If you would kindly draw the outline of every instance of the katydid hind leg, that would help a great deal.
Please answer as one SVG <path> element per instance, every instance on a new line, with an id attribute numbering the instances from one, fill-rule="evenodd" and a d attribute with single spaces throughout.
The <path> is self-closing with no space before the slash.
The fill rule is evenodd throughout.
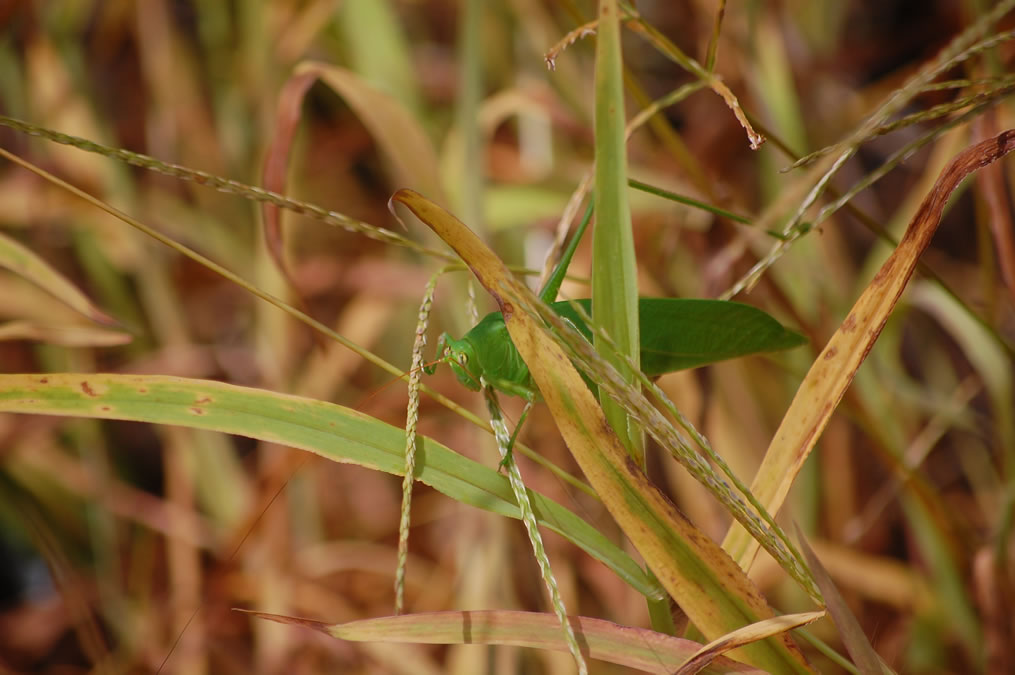
<path id="1" fill-rule="evenodd" d="M 507 445 L 505 455 L 502 459 L 499 465 L 499 469 L 506 469 L 509 464 L 513 461 L 513 448 L 525 421 L 533 405 L 533 400 L 528 400 L 523 410 Z"/>

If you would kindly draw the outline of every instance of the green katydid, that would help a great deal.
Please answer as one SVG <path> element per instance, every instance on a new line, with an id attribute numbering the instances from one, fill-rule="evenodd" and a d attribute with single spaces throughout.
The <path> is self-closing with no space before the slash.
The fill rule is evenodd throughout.
<path id="1" fill-rule="evenodd" d="M 745 355 L 782 350 L 806 344 L 806 338 L 786 328 L 766 313 L 751 306 L 735 302 L 703 299 L 647 298 L 639 300 L 642 372 L 651 377 Z M 424 369 L 431 375 L 439 363 L 448 363 L 460 382 L 470 389 L 479 391 L 483 382 L 507 394 L 520 396 L 530 402 L 537 397 L 529 370 L 512 343 L 501 312 L 494 312 L 487 315 L 459 340 L 443 333 L 438 340 L 438 360 Z M 590 220 L 590 207 L 540 295 L 540 299 L 591 341 L 592 331 L 569 301 L 553 302 L 578 244 Z M 592 301 L 585 299 L 574 301 L 588 314 Z"/>

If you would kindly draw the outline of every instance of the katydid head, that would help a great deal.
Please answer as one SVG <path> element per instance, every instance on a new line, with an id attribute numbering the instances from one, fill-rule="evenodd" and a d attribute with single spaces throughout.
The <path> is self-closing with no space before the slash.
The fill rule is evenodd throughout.
<path id="1" fill-rule="evenodd" d="M 443 333 L 439 338 L 437 346 L 438 361 L 425 372 L 432 374 L 438 362 L 445 362 L 449 364 L 459 381 L 470 390 L 479 391 L 481 387 L 478 376 L 474 375 L 469 371 L 475 369 L 477 363 L 475 347 L 467 338 L 457 339 L 452 338 L 447 333 Z"/>

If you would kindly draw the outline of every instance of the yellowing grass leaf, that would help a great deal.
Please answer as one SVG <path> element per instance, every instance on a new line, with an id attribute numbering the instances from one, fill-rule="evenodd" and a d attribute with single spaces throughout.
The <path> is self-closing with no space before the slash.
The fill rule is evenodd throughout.
<path id="1" fill-rule="evenodd" d="M 779 510 L 795 478 L 864 359 L 872 347 L 907 283 L 921 254 L 937 229 L 943 208 L 952 192 L 970 173 L 1002 157 L 1015 148 L 1015 130 L 1008 130 L 993 138 L 967 148 L 948 165 L 914 216 L 897 248 L 883 265 L 816 360 L 799 388 L 768 449 L 750 490 L 771 514 Z M 733 524 L 722 545 L 745 569 L 751 565 L 759 549 L 758 543 L 738 524 Z"/>
<path id="2" fill-rule="evenodd" d="M 128 344 L 133 338 L 129 334 L 88 325 L 57 325 L 23 320 L 0 323 L 0 340 L 15 340 L 24 339 L 71 347 L 101 347 Z"/>
<path id="3" fill-rule="evenodd" d="M 218 431 L 276 443 L 313 452 L 328 459 L 400 475 L 404 466 L 405 431 L 356 411 L 332 403 L 210 381 L 164 376 L 93 374 L 0 374 L 0 412 L 9 412 L 137 421 Z M 425 437 L 421 437 L 416 478 L 460 502 L 513 518 L 520 517 L 507 478 Z M 552 500 L 530 490 L 530 497 L 538 522 L 571 541 L 604 563 L 641 593 L 654 598 L 662 593 L 637 564 L 593 527 Z"/>
<path id="4" fill-rule="evenodd" d="M 402 616 L 384 617 L 331 625 L 309 620 L 254 612 L 249 614 L 282 623 L 306 626 L 344 640 L 362 642 L 405 642 L 435 644 L 497 644 L 566 651 L 567 647 L 560 633 L 557 618 L 550 614 L 516 611 L 456 611 L 418 613 Z M 661 675 L 669 675 L 679 668 L 702 646 L 698 643 L 643 629 L 622 626 L 608 621 L 583 617 L 571 617 L 586 655 L 590 658 L 617 664 Z M 711 663 L 699 665 L 696 673 L 761 673 L 749 666 L 718 656 Z"/>
<path id="5" fill-rule="evenodd" d="M 538 303 L 534 295 L 513 278 L 501 261 L 465 226 L 434 203 L 411 191 L 401 190 L 392 198 L 406 205 L 456 250 L 499 304 L 512 339 L 528 366 L 571 452 L 600 498 L 671 596 L 710 640 L 774 615 L 747 575 L 709 538 L 693 526 L 632 462 L 620 441 L 606 421 L 602 409 L 558 343 L 554 341 L 544 326 L 521 308 Z M 800 652 L 787 636 L 783 635 L 743 647 L 736 654 L 747 663 L 775 672 L 811 672 Z"/>
<path id="6" fill-rule="evenodd" d="M 819 611 L 777 616 L 739 629 L 704 646 L 689 659 L 674 675 L 692 675 L 701 671 L 724 653 L 743 645 L 807 625 L 825 616 L 826 611 Z"/>
<path id="7" fill-rule="evenodd" d="M 526 361 L 574 457 L 599 496 L 662 583 L 693 622 L 709 639 L 772 615 L 769 606 L 744 573 L 713 541 L 693 526 L 629 459 L 625 448 L 609 426 L 601 408 L 565 354 L 534 319 L 523 312 L 505 313 L 512 339 Z M 776 672 L 807 672 L 801 655 L 789 641 L 766 642 L 745 646 L 740 654 L 745 661 Z"/>
<path id="8" fill-rule="evenodd" d="M 92 321 L 108 325 L 116 325 L 117 321 L 94 305 L 75 285 L 36 254 L 8 236 L 0 234 L 0 266 L 8 269 L 42 288 Z"/>

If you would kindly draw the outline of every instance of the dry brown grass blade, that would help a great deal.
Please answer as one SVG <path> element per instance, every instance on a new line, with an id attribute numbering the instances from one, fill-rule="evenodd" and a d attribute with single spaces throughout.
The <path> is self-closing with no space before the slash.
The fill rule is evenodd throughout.
<path id="1" fill-rule="evenodd" d="M 942 211 L 954 189 L 973 172 L 992 163 L 1015 149 L 1015 129 L 974 145 L 959 153 L 942 173 L 914 216 L 897 248 L 880 269 L 816 360 L 799 388 L 768 449 L 751 489 L 759 501 L 773 514 L 779 510 L 801 467 L 813 448 L 859 367 L 874 344 L 913 272 L 920 256 L 930 242 L 939 224 Z M 760 546 L 739 525 L 733 524 L 725 539 L 723 546 L 745 569 L 750 567 Z"/>
<path id="2" fill-rule="evenodd" d="M 266 189 L 282 194 L 286 193 L 286 180 L 290 150 L 299 124 L 302 106 L 306 93 L 317 80 L 317 75 L 311 71 L 295 75 L 287 81 L 279 95 L 274 134 L 266 154 L 263 172 L 263 183 Z M 295 303 L 303 312 L 310 314 L 309 305 L 295 283 L 285 257 L 285 249 L 281 223 L 282 211 L 277 205 L 266 202 L 262 204 L 263 226 L 266 248 L 293 295 Z M 326 349 L 327 342 L 319 333 L 314 332 L 313 337 L 320 350 Z"/>
<path id="3" fill-rule="evenodd" d="M 440 644 L 510 645 L 562 650 L 564 646 L 557 638 L 555 617 L 549 614 L 507 610 L 484 610 L 421 612 L 399 616 L 387 616 L 330 624 L 303 618 L 233 608 L 238 612 L 281 624 L 305 627 L 344 641 L 378 645 L 388 647 L 401 643 Z M 694 653 L 701 651 L 697 642 L 589 617 L 575 616 L 571 618 L 579 628 L 589 658 L 657 675 L 672 675 Z M 696 660 L 692 672 L 716 675 L 723 673 L 747 673 L 761 675 L 765 672 L 714 653 L 710 658 Z M 788 623 L 784 616 L 768 621 Z M 803 615 L 795 615 L 797 625 L 801 625 Z"/>
<path id="4" fill-rule="evenodd" d="M 854 664 L 861 675 L 883 675 L 888 671 L 882 668 L 880 658 L 864 632 L 858 619 L 853 613 L 815 553 L 810 547 L 799 527 L 796 527 L 797 535 L 801 549 L 822 591 L 826 604 L 826 610 L 835 623 L 843 642 Z"/>
<path id="5" fill-rule="evenodd" d="M 1010 203 L 1006 188 L 1002 169 L 998 166 L 988 166 L 977 175 L 977 184 L 983 195 L 988 208 L 990 225 L 1002 279 L 1011 297 L 1015 300 L 1015 223 L 1012 218 Z M 973 129 L 979 136 L 986 137 L 997 133 L 997 123 L 996 114 L 992 109 L 978 119 Z"/>
<path id="6" fill-rule="evenodd" d="M 338 95 L 355 114 L 376 144 L 381 154 L 390 165 L 394 182 L 443 199 L 444 191 L 436 152 L 421 123 L 394 97 L 376 88 L 351 71 L 322 62 L 307 61 L 300 64 L 295 71 L 296 75 L 311 74 Z"/>
<path id="7" fill-rule="evenodd" d="M 266 154 L 263 172 L 263 183 L 266 189 L 283 194 L 285 193 L 289 154 L 301 115 L 302 104 L 306 93 L 318 78 L 314 72 L 306 72 L 295 75 L 287 81 L 279 95 L 273 137 Z M 274 204 L 264 203 L 262 207 L 264 233 L 268 251 L 277 266 L 292 288 L 292 280 L 285 259 L 281 227 L 281 209 Z"/>
<path id="8" fill-rule="evenodd" d="M 570 31 L 547 51 L 544 56 L 544 60 L 548 69 L 552 71 L 556 69 L 556 61 L 562 52 L 580 40 L 590 36 L 595 35 L 598 25 L 598 18 L 584 24 Z"/>
<path id="9" fill-rule="evenodd" d="M 756 623 L 732 632 L 702 647 L 676 671 L 671 675 L 695 675 L 726 653 L 743 645 L 805 626 L 826 616 L 826 610 L 820 610 L 773 617 Z"/>
<path id="10" fill-rule="evenodd" d="M 431 190 L 433 194 L 440 194 L 436 156 L 422 129 L 396 99 L 374 88 L 353 73 L 334 66 L 310 61 L 301 64 L 279 93 L 273 138 L 266 155 L 262 180 L 267 190 L 285 195 L 290 152 L 300 121 L 302 108 L 306 94 L 315 83 L 320 81 L 338 94 L 359 117 L 394 168 L 400 182 Z M 308 305 L 295 285 L 285 258 L 280 207 L 266 201 L 262 206 L 266 244 L 270 255 L 296 297 L 297 304 L 306 313 Z M 324 341 L 315 335 L 318 345 L 324 347 Z"/>
<path id="11" fill-rule="evenodd" d="M 329 624 L 319 621 L 299 617 L 282 615 L 248 610 L 240 608 L 233 608 L 234 611 L 246 614 L 285 625 L 293 625 L 306 627 L 328 635 L 328 630 Z"/>
<path id="12" fill-rule="evenodd" d="M 984 618 L 985 652 L 986 672 L 996 673 L 1011 672 L 1015 669 L 1015 653 L 1011 648 L 1015 631 L 1011 615 L 1010 606 L 1006 601 L 1012 594 L 1012 574 L 1005 562 L 1000 559 L 993 547 L 985 547 L 977 551 L 972 562 L 971 581 L 974 587 L 978 608 Z"/>

